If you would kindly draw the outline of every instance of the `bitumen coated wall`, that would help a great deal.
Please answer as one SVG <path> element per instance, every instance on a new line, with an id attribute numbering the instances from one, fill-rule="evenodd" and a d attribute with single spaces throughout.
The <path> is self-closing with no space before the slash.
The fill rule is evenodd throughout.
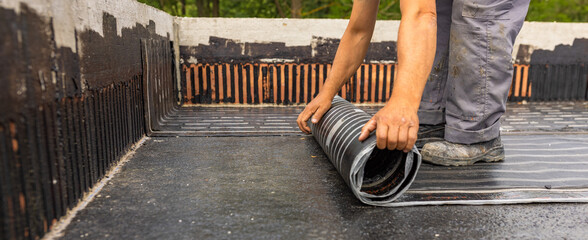
<path id="1" fill-rule="evenodd" d="M 60 217 L 64 216 L 84 195 L 146 132 L 146 108 L 163 106 L 159 101 L 147 106 L 145 101 L 154 94 L 161 94 L 160 89 L 147 94 L 145 82 L 153 78 L 173 83 L 173 68 L 172 45 L 174 41 L 173 18 L 166 13 L 131 0 L 112 1 L 102 0 L 75 1 L 59 0 L 50 1 L 38 0 L 10 0 L 0 2 L 0 89 L 4 90 L 0 97 L 0 239 L 38 239 L 51 229 Z M 167 97 L 156 100 L 169 99 L 169 91 L 165 91 Z"/>
<path id="2" fill-rule="evenodd" d="M 290 104 L 307 103 L 317 94 L 330 69 L 338 44 L 347 24 L 347 20 L 313 19 L 256 19 L 204 18 L 177 18 L 180 54 L 182 97 L 183 104 L 235 103 L 240 104 Z M 588 56 L 588 23 L 560 23 L 526 22 L 521 30 L 514 47 L 512 57 L 514 73 L 510 96 L 511 101 L 585 100 L 587 96 Z M 396 58 L 396 44 L 399 21 L 377 21 L 371 44 L 364 62 L 357 72 L 338 94 L 350 101 L 357 103 L 386 103 L 395 76 Z"/>

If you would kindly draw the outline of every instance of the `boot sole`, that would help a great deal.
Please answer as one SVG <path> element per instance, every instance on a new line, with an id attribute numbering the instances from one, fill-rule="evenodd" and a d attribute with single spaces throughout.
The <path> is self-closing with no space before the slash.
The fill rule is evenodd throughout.
<path id="1" fill-rule="evenodd" d="M 426 154 L 421 155 L 424 162 L 445 166 L 463 166 L 472 165 L 476 163 L 481 161 L 486 162 L 496 162 L 504 160 L 505 156 L 504 154 L 504 150 L 503 146 L 498 146 L 500 147 L 495 147 L 491 149 L 486 153 L 482 155 L 474 157 L 468 158 L 454 159 L 439 157 L 433 157 Z"/>

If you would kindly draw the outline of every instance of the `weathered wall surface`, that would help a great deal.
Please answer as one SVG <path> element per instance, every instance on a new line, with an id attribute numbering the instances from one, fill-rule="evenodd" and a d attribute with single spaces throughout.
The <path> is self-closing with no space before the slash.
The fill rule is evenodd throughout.
<path id="1" fill-rule="evenodd" d="M 584 51 L 575 52 L 574 56 L 561 56 L 566 59 L 564 62 L 575 61 L 582 57 L 585 62 L 587 54 L 586 49 L 587 47 L 585 42 L 588 37 L 588 23 L 562 23 L 540 22 L 525 22 L 515 43 L 515 47 L 513 51 L 513 57 L 515 57 L 518 63 L 530 63 L 531 59 L 531 55 L 535 50 L 548 51 L 557 51 L 561 48 L 572 47 L 583 47 Z M 533 61 L 543 61 L 544 59 L 539 58 Z M 564 59 L 561 59 L 556 62 Z"/>
<path id="2" fill-rule="evenodd" d="M 347 25 L 348 20 L 314 19 L 264 19 L 248 18 L 242 19 L 220 18 L 177 18 L 179 33 L 179 45 L 183 48 L 182 57 L 183 61 L 189 63 L 196 63 L 200 60 L 206 62 L 217 60 L 228 60 L 221 57 L 233 57 L 228 59 L 234 61 L 239 59 L 256 60 L 262 62 L 290 62 L 299 60 L 312 61 L 332 61 L 339 40 Z M 558 46 L 572 46 L 577 39 L 588 38 L 588 23 L 566 23 L 526 22 L 517 38 L 513 52 L 513 59 L 518 59 L 522 63 L 530 61 L 529 57 L 533 50 L 540 50 L 553 51 Z M 368 54 L 367 61 L 374 62 L 396 61 L 396 44 L 399 21 L 378 21 L 372 39 L 372 51 Z M 216 48 L 220 49 L 221 53 L 210 51 Z M 582 55 L 579 51 L 578 56 Z"/>
<path id="3" fill-rule="evenodd" d="M 337 49 L 338 44 L 347 24 L 347 20 L 307 19 L 261 19 L 177 18 L 179 36 L 182 90 L 184 103 L 266 103 L 288 104 L 308 102 L 315 95 L 325 79 Z M 586 99 L 586 75 L 588 71 L 585 66 L 587 55 L 588 23 L 550 23 L 526 22 L 513 48 L 513 60 L 515 72 L 511 95 L 512 100 L 553 100 Z M 339 94 L 354 102 L 386 102 L 394 77 L 394 67 L 396 60 L 396 43 L 399 21 L 378 21 L 364 64 Z M 546 89 L 559 86 L 561 93 L 553 94 Z M 536 84 L 536 94 L 532 97 L 532 82 Z M 538 66 L 548 64 L 553 67 Z M 531 68 L 530 64 L 538 65 Z"/>
<path id="4" fill-rule="evenodd" d="M 553 101 L 564 100 L 588 100 L 588 23 L 558 23 L 526 22 L 515 44 L 513 55 L 515 62 L 515 78 L 511 87 L 511 100 Z"/>
<path id="5" fill-rule="evenodd" d="M 330 64 L 335 55 L 339 42 L 347 24 L 347 20 L 291 19 L 251 19 L 193 18 L 177 18 L 180 52 L 182 99 L 185 104 L 197 103 L 276 104 L 294 104 L 308 102 L 317 94 L 331 68 Z M 360 67 L 357 74 L 343 89 L 340 94 L 352 102 L 379 102 L 386 101 L 391 89 L 396 59 L 396 38 L 399 21 L 381 21 L 376 24 L 376 30 L 366 57 L 366 63 Z"/>
<path id="6" fill-rule="evenodd" d="M 193 64 L 200 62 L 276 62 L 322 62 L 327 63 L 332 61 L 340 39 L 347 25 L 347 20 L 309 19 L 266 19 L 246 18 L 242 19 L 220 18 L 177 18 L 179 33 L 179 43 L 181 50 L 181 62 Z M 380 21 L 376 23 L 375 32 L 366 60 L 373 62 L 394 62 L 396 58 L 396 41 L 399 21 Z"/>
<path id="7" fill-rule="evenodd" d="M 103 13 L 107 13 L 115 17 L 117 21 L 115 28 L 117 35 L 122 35 L 123 28 L 132 28 L 138 25 L 146 26 L 152 23 L 158 27 L 153 32 L 160 36 L 171 36 L 173 31 L 173 17 L 162 11 L 134 1 L 128 0 L 119 0 L 115 1 L 101 0 L 79 1 L 51 0 L 53 1 L 37 0 L 5 0 L 0 2 L 0 7 L 12 10 L 18 14 L 25 7 L 35 11 L 38 15 L 51 19 L 54 30 L 56 46 L 63 47 L 76 48 L 76 31 L 81 32 L 86 30 L 96 32 L 103 37 L 104 33 Z"/>
<path id="8" fill-rule="evenodd" d="M 78 201 L 132 145 L 145 134 L 143 69 L 145 57 L 142 50 L 141 39 L 151 39 L 163 42 L 170 54 L 173 37 L 173 18 L 162 12 L 132 0 L 112 1 L 100 0 L 78 1 L 56 0 L 9 0 L 0 2 L 0 87 L 4 92 L 0 96 L 0 239 L 37 239 L 50 229 L 53 223 Z M 158 61 L 159 77 L 171 80 L 171 61 Z"/>

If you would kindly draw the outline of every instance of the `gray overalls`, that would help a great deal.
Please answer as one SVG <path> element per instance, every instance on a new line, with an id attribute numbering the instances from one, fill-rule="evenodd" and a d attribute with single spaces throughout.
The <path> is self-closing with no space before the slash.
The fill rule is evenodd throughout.
<path id="1" fill-rule="evenodd" d="M 500 118 L 505 111 L 505 106 L 512 79 L 513 69 L 511 53 L 515 39 L 521 28 L 527 12 L 530 0 L 437 0 L 437 46 L 434 64 L 423 94 L 418 115 L 420 124 L 446 124 L 445 133 L 445 139 L 450 142 L 465 144 L 470 144 L 491 140 L 499 136 Z"/>

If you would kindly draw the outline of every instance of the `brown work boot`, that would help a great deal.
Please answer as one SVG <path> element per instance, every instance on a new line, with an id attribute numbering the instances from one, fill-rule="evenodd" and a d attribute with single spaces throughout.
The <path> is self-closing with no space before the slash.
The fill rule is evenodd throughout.
<path id="1" fill-rule="evenodd" d="M 422 149 L 425 144 L 431 142 L 442 141 L 444 140 L 445 124 L 433 125 L 428 125 L 420 124 L 417 136 L 417 140 L 415 144 L 418 149 Z"/>
<path id="2" fill-rule="evenodd" d="M 453 143 L 446 141 L 433 142 L 425 144 L 421 151 L 422 159 L 423 162 L 446 166 L 458 166 L 471 165 L 479 161 L 490 162 L 495 162 L 503 160 L 505 158 L 503 145 L 499 136 L 498 138 L 488 141 L 469 145 Z"/>

